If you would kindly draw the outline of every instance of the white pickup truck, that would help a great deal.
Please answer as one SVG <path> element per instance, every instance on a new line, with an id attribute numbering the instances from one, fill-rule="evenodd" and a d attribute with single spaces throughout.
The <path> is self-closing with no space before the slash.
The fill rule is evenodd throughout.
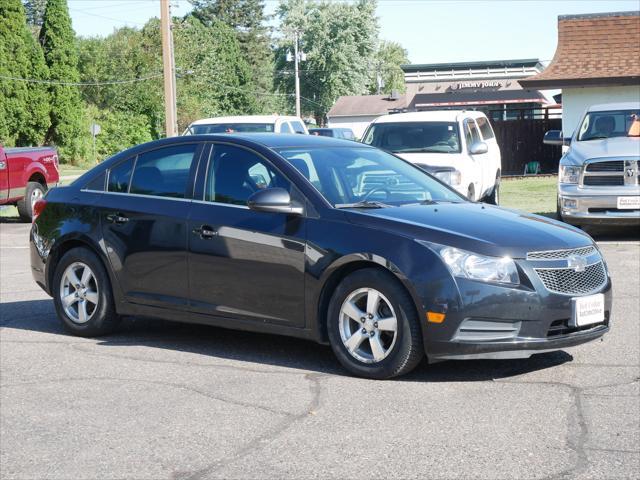
<path id="1" fill-rule="evenodd" d="M 447 110 L 403 113 L 381 116 L 370 124 L 363 137 L 363 143 L 377 147 L 395 154 L 406 160 L 419 166 L 449 185 L 473 201 L 484 201 L 495 204 L 499 204 L 499 192 L 501 173 L 501 154 L 489 121 L 482 112 L 474 111 Z"/>
<path id="2" fill-rule="evenodd" d="M 640 226 L 640 102 L 594 105 L 587 109 L 579 126 L 571 138 L 563 138 L 562 131 L 548 131 L 543 141 L 547 144 L 569 146 L 560 161 L 558 184 L 558 216 L 566 222 L 579 226 L 599 224 L 603 225 L 630 226 Z"/>

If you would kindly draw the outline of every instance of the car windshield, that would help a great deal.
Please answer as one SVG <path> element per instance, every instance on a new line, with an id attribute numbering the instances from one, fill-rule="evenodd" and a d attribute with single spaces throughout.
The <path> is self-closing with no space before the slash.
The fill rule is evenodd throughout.
<path id="1" fill-rule="evenodd" d="M 377 148 L 357 147 L 305 148 L 288 148 L 277 150 L 288 162 L 304 175 L 317 190 L 334 206 L 377 207 L 387 205 L 399 206 L 408 204 L 446 202 L 465 202 L 464 198 L 417 167 Z"/>
<path id="2" fill-rule="evenodd" d="M 270 123 L 219 123 L 217 124 L 205 124 L 191 125 L 184 134 L 185 135 L 211 134 L 226 133 L 274 133 L 274 124 Z"/>
<path id="3" fill-rule="evenodd" d="M 634 132 L 638 129 L 637 125 L 640 117 L 640 110 L 636 109 L 631 109 L 627 110 L 596 111 L 587 113 L 583 120 L 578 133 L 578 141 L 587 141 L 614 137 L 635 136 L 639 134 Z"/>
<path id="4" fill-rule="evenodd" d="M 396 153 L 428 152 L 439 153 L 457 153 L 461 151 L 458 128 L 456 122 L 432 122 L 405 122 L 372 124 L 364 138 L 363 143 Z"/>

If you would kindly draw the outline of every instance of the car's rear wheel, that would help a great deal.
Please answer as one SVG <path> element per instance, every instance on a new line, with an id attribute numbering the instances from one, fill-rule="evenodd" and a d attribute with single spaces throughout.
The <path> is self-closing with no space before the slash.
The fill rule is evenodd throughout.
<path id="1" fill-rule="evenodd" d="M 119 318 L 114 308 L 111 287 L 108 276 L 102 263 L 94 253 L 85 248 L 73 248 L 62 257 L 56 268 L 53 279 L 52 290 L 56 311 L 66 330 L 75 335 L 84 336 L 98 336 L 107 334 L 113 331 L 117 325 Z"/>
<path id="2" fill-rule="evenodd" d="M 406 374 L 414 368 L 424 356 L 423 342 L 415 308 L 411 298 L 399 282 L 391 275 L 376 269 L 363 269 L 355 272 L 348 276 L 338 285 L 331 299 L 328 311 L 328 332 L 331 345 L 338 359 L 345 368 L 355 375 L 369 378 L 384 379 Z"/>
<path id="3" fill-rule="evenodd" d="M 37 182 L 28 182 L 25 191 L 25 195 L 21 200 L 17 202 L 17 207 L 20 218 L 26 222 L 30 222 L 33 216 L 33 207 L 37 201 L 44 197 L 46 190 L 44 186 Z"/>

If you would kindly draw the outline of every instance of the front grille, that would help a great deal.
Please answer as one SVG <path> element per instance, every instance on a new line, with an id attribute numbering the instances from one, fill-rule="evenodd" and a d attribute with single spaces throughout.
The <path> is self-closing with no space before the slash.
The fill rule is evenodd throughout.
<path id="1" fill-rule="evenodd" d="M 595 252 L 595 246 L 588 246 L 574 249 L 552 250 L 547 251 L 529 252 L 527 254 L 527 260 L 550 260 L 565 259 L 572 255 L 582 256 L 587 257 Z"/>
<path id="2" fill-rule="evenodd" d="M 587 172 L 624 172 L 624 161 L 619 160 L 617 161 L 605 161 L 594 163 L 588 164 L 586 168 Z"/>
<path id="3" fill-rule="evenodd" d="M 621 186 L 625 185 L 625 181 L 624 176 L 620 175 L 621 176 L 585 176 L 583 182 L 584 185 L 591 186 Z"/>
<path id="4" fill-rule="evenodd" d="M 587 266 L 583 272 L 577 272 L 572 268 L 536 268 L 534 269 L 548 291 L 565 295 L 585 295 L 599 291 L 606 284 L 607 278 L 603 261 Z"/>

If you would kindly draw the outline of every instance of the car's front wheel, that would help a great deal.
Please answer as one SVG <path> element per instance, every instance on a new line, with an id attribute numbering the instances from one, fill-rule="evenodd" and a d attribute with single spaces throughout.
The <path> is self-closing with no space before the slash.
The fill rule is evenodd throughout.
<path id="1" fill-rule="evenodd" d="M 391 274 L 375 269 L 363 269 L 350 274 L 338 285 L 331 299 L 328 311 L 328 333 L 331 345 L 338 359 L 345 368 L 356 375 L 369 378 L 384 379 L 406 374 L 412 370 L 424 357 L 424 351 L 420 328 L 412 299 L 403 287 Z"/>
<path id="2" fill-rule="evenodd" d="M 56 311 L 66 330 L 75 335 L 88 337 L 104 335 L 112 332 L 118 324 L 119 318 L 114 308 L 111 287 L 107 273 L 102 263 L 93 252 L 85 248 L 73 248 L 63 255 L 57 266 L 53 278 L 52 291 Z"/>

